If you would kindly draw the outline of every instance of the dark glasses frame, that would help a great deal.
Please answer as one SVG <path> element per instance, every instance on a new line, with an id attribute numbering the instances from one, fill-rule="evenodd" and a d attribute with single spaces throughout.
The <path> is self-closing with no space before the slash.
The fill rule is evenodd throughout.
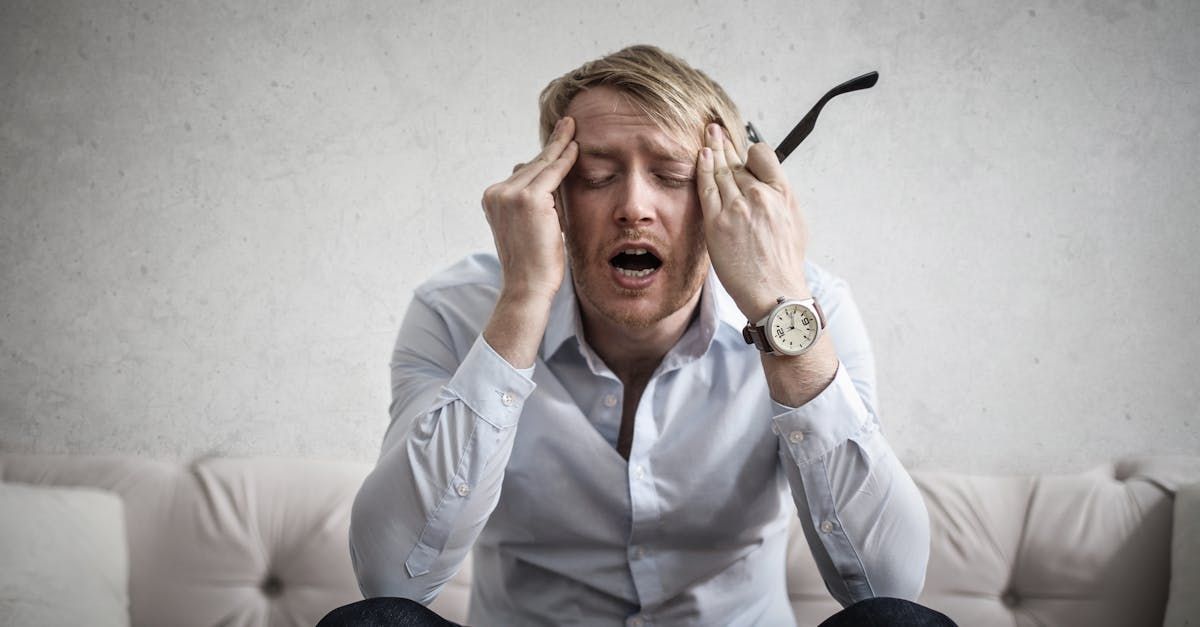
<path id="1" fill-rule="evenodd" d="M 860 90 L 868 89 L 876 85 L 879 75 L 875 70 L 849 80 L 835 87 L 826 93 L 809 111 L 775 149 L 776 156 L 781 164 L 807 136 L 814 130 L 817 118 L 824 106 L 833 98 L 839 95 Z M 758 143 L 764 140 L 749 120 L 746 125 L 747 136 L 751 143 Z"/>

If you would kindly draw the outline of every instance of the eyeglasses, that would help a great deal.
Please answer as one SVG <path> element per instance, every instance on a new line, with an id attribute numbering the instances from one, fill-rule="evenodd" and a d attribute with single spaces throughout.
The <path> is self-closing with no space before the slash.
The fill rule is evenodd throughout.
<path id="1" fill-rule="evenodd" d="M 835 87 L 825 94 L 809 111 L 775 149 L 778 160 L 782 163 L 803 140 L 813 131 L 818 116 L 826 103 L 836 96 L 855 91 L 871 88 L 878 82 L 878 72 L 872 71 L 847 81 Z M 757 143 L 764 141 L 751 122 L 747 122 L 746 129 L 748 138 L 751 143 Z"/>

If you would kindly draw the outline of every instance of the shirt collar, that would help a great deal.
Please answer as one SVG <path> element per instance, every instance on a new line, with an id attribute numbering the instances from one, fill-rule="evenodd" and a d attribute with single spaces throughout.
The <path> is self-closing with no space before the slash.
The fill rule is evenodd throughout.
<path id="1" fill-rule="evenodd" d="M 710 265 L 704 284 L 699 307 L 699 315 L 695 329 L 689 329 L 680 340 L 681 344 L 686 342 L 689 346 L 676 346 L 684 353 L 696 358 L 704 353 L 717 335 L 719 322 L 728 327 L 739 337 L 746 320 L 717 277 Z M 549 320 L 542 341 L 540 355 L 544 361 L 553 356 L 567 340 L 582 337 L 582 324 L 571 272 L 568 265 L 559 289 L 552 301 Z"/>
<path id="2" fill-rule="evenodd" d="M 710 266 L 705 288 L 707 293 L 712 295 L 715 305 L 716 314 L 719 320 L 729 326 L 740 336 L 741 330 L 746 324 L 746 318 L 720 282 L 714 270 Z"/>

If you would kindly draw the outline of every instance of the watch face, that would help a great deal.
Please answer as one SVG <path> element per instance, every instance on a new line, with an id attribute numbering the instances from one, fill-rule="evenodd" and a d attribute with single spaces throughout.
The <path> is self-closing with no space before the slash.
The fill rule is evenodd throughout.
<path id="1" fill-rule="evenodd" d="M 802 305 L 793 303 L 779 309 L 770 321 L 768 330 L 773 347 L 780 353 L 792 355 L 798 354 L 804 351 L 813 344 L 817 336 L 818 330 L 818 322 L 813 311 Z"/>

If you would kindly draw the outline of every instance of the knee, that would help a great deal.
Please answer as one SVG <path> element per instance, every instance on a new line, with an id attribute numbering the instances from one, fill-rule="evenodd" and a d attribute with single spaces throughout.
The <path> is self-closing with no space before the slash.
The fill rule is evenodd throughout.
<path id="1" fill-rule="evenodd" d="M 945 615 L 937 611 L 908 600 L 888 597 L 875 597 L 856 602 L 822 623 L 820 627 L 847 627 L 861 625 L 886 625 L 890 627 L 957 627 L 956 623 Z"/>
<path id="2" fill-rule="evenodd" d="M 428 610 L 418 602 L 400 597 L 374 597 L 339 607 L 331 611 L 318 623 L 316 627 L 371 627 L 409 624 L 405 621 L 414 616 L 423 616 Z"/>

